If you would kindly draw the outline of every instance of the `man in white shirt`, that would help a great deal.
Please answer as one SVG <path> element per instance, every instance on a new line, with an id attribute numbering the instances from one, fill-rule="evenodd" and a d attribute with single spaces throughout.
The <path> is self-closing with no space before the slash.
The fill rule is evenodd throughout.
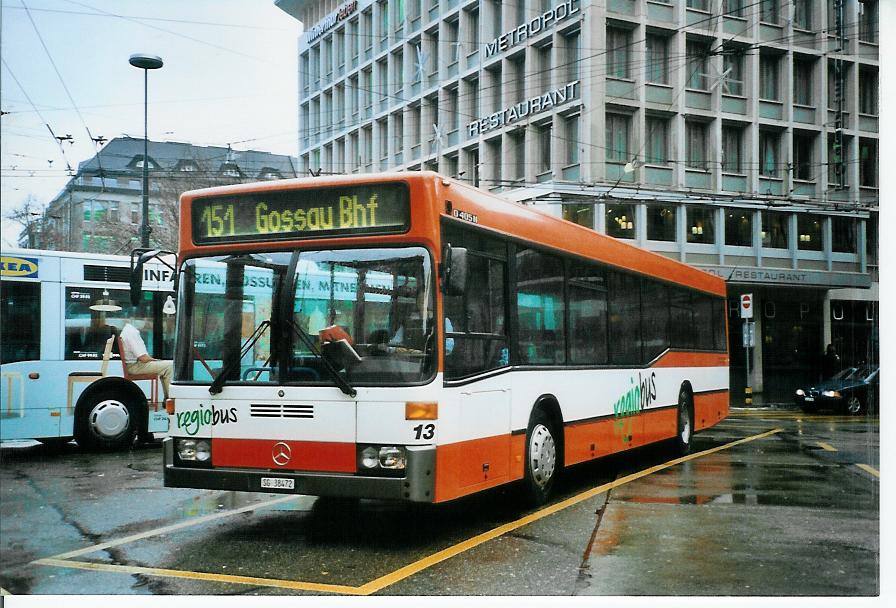
<path id="1" fill-rule="evenodd" d="M 168 398 L 173 366 L 172 361 L 158 360 L 153 358 L 149 355 L 145 344 L 138 330 L 131 323 L 126 323 L 120 334 L 123 351 L 121 354 L 123 362 L 127 367 L 128 374 L 156 374 L 161 380 L 165 399 Z"/>

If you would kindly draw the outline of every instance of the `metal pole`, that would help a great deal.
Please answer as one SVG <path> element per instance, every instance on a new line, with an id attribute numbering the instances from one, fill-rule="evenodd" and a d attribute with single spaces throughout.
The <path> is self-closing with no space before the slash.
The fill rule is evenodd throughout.
<path id="1" fill-rule="evenodd" d="M 744 334 L 745 359 L 746 365 L 745 405 L 752 405 L 752 392 L 750 374 L 750 337 L 751 329 L 749 320 L 744 320 L 743 330 Z"/>
<path id="2" fill-rule="evenodd" d="M 141 246 L 145 248 L 149 248 L 149 241 L 151 230 L 148 218 L 149 211 L 148 164 L 148 69 L 144 69 L 144 145 L 143 168 L 142 193 L 142 214 L 141 237 Z"/>

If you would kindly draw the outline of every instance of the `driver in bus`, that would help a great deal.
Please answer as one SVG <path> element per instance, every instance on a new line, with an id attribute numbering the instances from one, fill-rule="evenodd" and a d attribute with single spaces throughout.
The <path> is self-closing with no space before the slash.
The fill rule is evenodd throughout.
<path id="1" fill-rule="evenodd" d="M 128 373 L 137 375 L 154 374 L 160 378 L 163 387 L 164 399 L 168 398 L 173 366 L 172 361 L 155 359 L 148 354 L 147 348 L 139 332 L 129 321 L 120 332 L 123 351 L 121 355 L 123 362 L 127 367 Z"/>

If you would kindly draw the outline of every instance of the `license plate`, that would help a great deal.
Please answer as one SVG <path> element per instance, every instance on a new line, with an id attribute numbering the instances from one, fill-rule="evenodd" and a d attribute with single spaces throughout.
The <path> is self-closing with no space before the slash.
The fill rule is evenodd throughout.
<path id="1" fill-rule="evenodd" d="M 293 490 L 295 486 L 294 479 L 278 478 L 273 478 L 263 477 L 261 480 L 261 487 L 265 489 L 284 489 Z"/>
<path id="2" fill-rule="evenodd" d="M 804 401 L 809 402 L 813 402 L 815 400 L 814 397 L 805 397 Z"/>

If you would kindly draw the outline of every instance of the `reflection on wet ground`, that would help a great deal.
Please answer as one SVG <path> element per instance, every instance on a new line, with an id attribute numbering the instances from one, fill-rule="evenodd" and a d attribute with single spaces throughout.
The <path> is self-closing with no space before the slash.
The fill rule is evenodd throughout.
<path id="1" fill-rule="evenodd" d="M 706 594 L 862 595 L 879 588 L 876 573 L 879 496 L 877 480 L 856 466 L 878 467 L 877 423 L 873 420 L 814 418 L 794 413 L 765 421 L 756 416 L 733 417 L 694 438 L 695 454 L 779 426 L 784 431 L 753 443 L 709 454 L 657 471 L 497 538 L 385 589 L 384 594 Z M 301 593 L 294 590 L 150 576 L 107 573 L 93 580 L 68 569 L 27 566 L 30 560 L 183 522 L 202 522 L 78 556 L 81 562 L 149 566 L 189 572 L 225 574 L 357 586 L 527 515 L 518 487 L 500 488 L 443 505 L 413 505 L 370 500 L 349 501 L 299 496 L 272 504 L 273 495 L 160 488 L 157 444 L 118 455 L 86 455 L 70 445 L 55 453 L 42 446 L 2 451 L 4 483 L 30 484 L 31 494 L 19 492 L 17 512 L 26 514 L 47 504 L 59 509 L 65 537 L 51 533 L 34 547 L 27 544 L 25 528 L 10 530 L 4 508 L 4 528 L 23 538 L 13 563 L 4 539 L 0 585 L 14 580 L 20 592 L 69 592 L 47 577 L 61 575 L 84 586 L 71 588 L 80 593 Z M 669 444 L 660 444 L 567 469 L 556 487 L 555 503 L 676 458 Z M 839 573 L 852 560 L 872 564 L 871 572 L 850 582 Z M 815 569 L 827 574 L 824 583 L 809 577 Z M 45 518 L 48 531 L 61 523 Z M 124 483 L 128 492 L 116 492 L 114 484 Z M 104 475 L 120 476 L 103 485 Z"/>

